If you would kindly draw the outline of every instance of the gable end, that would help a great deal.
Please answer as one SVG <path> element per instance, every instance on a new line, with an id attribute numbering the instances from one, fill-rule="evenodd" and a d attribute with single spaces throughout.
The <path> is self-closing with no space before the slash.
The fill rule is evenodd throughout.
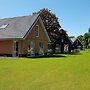
<path id="1" fill-rule="evenodd" d="M 47 38 L 48 38 L 48 42 L 50 42 L 50 39 L 46 30 L 44 25 L 40 16 L 39 15 L 32 25 L 28 31 L 23 38 L 24 39 L 27 37 L 32 30 L 34 26 L 35 26 L 38 21 L 39 19 L 40 21 L 40 22 L 43 28 L 43 30 Z"/>

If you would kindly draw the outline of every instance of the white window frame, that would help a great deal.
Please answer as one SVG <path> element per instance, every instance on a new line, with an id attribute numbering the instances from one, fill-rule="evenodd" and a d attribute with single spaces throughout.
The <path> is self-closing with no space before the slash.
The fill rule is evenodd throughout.
<path id="1" fill-rule="evenodd" d="M 39 45 L 39 55 L 44 55 L 45 51 L 45 43 L 44 42 L 40 42 Z"/>
<path id="2" fill-rule="evenodd" d="M 39 25 L 36 25 L 35 29 L 35 33 L 36 37 L 39 37 Z"/>
<path id="3" fill-rule="evenodd" d="M 28 46 L 28 56 L 34 56 L 35 54 L 35 45 L 34 41 L 29 41 Z M 30 44 L 30 49 L 29 47 Z"/>
<path id="4" fill-rule="evenodd" d="M 12 51 L 13 49 L 12 53 L 13 51 L 12 55 L 13 57 L 17 57 L 19 55 L 16 55 L 16 51 L 17 53 L 16 48 L 17 48 L 16 43 L 18 43 L 17 39 L 16 41 L 13 41 L 13 46 L 12 44 L 13 48 Z"/>

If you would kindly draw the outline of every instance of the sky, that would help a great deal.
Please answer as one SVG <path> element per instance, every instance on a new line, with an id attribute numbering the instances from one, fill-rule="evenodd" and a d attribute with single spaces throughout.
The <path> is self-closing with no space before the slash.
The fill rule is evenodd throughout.
<path id="1" fill-rule="evenodd" d="M 90 0 L 0 0 L 0 18 L 6 18 L 20 16 L 31 15 L 32 13 L 37 11 L 43 8 L 47 8 L 58 17 L 59 22 L 63 29 L 65 29 L 69 35 L 70 36 L 74 36 L 83 35 L 86 31 L 87 33 L 89 26 L 90 28 Z"/>

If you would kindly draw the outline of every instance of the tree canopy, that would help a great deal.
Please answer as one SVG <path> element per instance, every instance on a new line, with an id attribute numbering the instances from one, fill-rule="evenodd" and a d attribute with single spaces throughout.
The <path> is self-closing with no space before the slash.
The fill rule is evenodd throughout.
<path id="1" fill-rule="evenodd" d="M 84 45 L 87 49 L 88 47 L 88 46 L 90 43 L 90 26 L 88 29 L 88 32 L 84 33 L 84 35 L 79 35 L 78 38 Z"/>
<path id="2" fill-rule="evenodd" d="M 54 42 L 60 35 L 61 34 L 63 33 L 66 34 L 66 32 L 63 28 L 60 32 L 60 28 L 62 28 L 60 24 L 59 25 L 58 17 L 57 19 L 56 15 L 46 8 L 47 9 L 44 8 L 38 11 L 33 13 L 34 14 L 39 14 L 43 22 L 46 29 L 51 40 L 51 42 Z"/>

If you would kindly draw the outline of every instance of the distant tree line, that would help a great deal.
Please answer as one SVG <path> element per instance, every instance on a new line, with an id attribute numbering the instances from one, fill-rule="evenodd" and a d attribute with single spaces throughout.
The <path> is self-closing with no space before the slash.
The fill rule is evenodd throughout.
<path id="1" fill-rule="evenodd" d="M 79 35 L 77 38 L 82 42 L 85 48 L 90 48 L 90 26 L 88 29 L 88 33 L 87 31 L 84 35 Z"/>

